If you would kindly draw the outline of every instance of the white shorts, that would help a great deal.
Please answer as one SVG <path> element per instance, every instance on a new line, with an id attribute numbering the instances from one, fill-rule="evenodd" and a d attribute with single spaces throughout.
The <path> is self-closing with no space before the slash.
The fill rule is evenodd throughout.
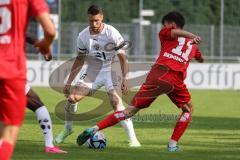
<path id="1" fill-rule="evenodd" d="M 118 85 L 121 78 L 114 72 L 112 71 L 103 71 L 105 70 L 98 71 L 88 70 L 88 69 L 81 73 L 79 80 L 76 83 L 77 86 L 85 86 L 91 89 L 92 93 L 93 92 L 98 89 L 102 87 L 104 85 L 107 92 L 111 90 L 116 88 Z"/>

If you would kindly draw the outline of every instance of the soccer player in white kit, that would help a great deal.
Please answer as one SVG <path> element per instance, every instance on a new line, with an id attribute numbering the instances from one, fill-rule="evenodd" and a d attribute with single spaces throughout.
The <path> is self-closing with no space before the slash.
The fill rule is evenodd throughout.
<path id="1" fill-rule="evenodd" d="M 117 56 L 120 62 L 122 71 L 122 79 L 121 90 L 123 94 L 126 94 L 128 90 L 128 83 L 127 79 L 128 69 L 128 65 L 126 57 L 124 50 L 110 51 L 106 51 L 105 46 L 110 43 L 117 46 L 123 42 L 124 40 L 120 33 L 113 26 L 103 23 L 103 14 L 102 10 L 99 6 L 93 5 L 88 8 L 88 14 L 89 26 L 79 33 L 77 40 L 77 46 L 78 56 L 73 64 L 72 69 L 67 82 L 64 89 L 64 94 L 67 95 L 68 100 L 65 107 L 66 112 L 70 112 L 69 111 L 71 107 L 76 107 L 76 103 L 83 99 L 86 96 L 92 95 L 95 90 L 103 86 L 105 86 L 108 95 L 112 106 L 115 111 L 124 110 L 125 107 L 123 106 L 122 101 L 117 90 L 118 83 L 116 75 L 112 71 L 112 65 L 114 57 Z M 139 142 L 136 137 L 131 118 L 121 122 L 122 126 L 128 134 L 129 142 L 129 147 L 139 147 L 141 146 Z M 61 133 L 56 136 L 55 141 L 57 143 L 62 143 L 66 137 L 73 133 L 72 124 L 71 120 L 67 119 L 65 122 L 65 126 Z M 70 93 L 70 87 L 77 74 L 80 72 L 81 69 L 82 74 L 81 78 L 74 87 Z"/>

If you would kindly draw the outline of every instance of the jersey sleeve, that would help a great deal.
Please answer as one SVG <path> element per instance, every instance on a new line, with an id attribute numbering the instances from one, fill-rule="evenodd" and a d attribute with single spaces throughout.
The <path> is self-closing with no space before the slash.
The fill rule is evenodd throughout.
<path id="1" fill-rule="evenodd" d="M 123 41 L 124 43 L 124 40 L 122 36 L 119 32 L 119 31 L 114 28 L 112 32 L 112 37 L 114 42 L 118 47 Z M 125 51 L 121 49 L 119 49 L 117 53 L 117 54 L 120 53 L 125 53 Z"/>
<path id="2" fill-rule="evenodd" d="M 87 49 L 84 44 L 81 38 L 81 34 L 80 33 L 77 39 L 77 52 L 80 54 L 86 54 L 87 53 Z"/>
<path id="3" fill-rule="evenodd" d="M 30 8 L 30 15 L 33 17 L 37 17 L 44 12 L 48 12 L 49 14 L 49 9 L 47 4 L 46 4 L 45 0 L 29 0 Z"/>
<path id="4" fill-rule="evenodd" d="M 196 52 L 194 58 L 198 61 L 202 61 L 203 59 L 202 54 L 198 48 L 197 46 Z"/>

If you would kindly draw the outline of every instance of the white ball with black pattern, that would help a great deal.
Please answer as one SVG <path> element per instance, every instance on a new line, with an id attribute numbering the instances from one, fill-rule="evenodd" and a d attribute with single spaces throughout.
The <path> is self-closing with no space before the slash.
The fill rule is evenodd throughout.
<path id="1" fill-rule="evenodd" d="M 94 136 L 93 136 L 87 140 L 87 141 L 83 144 L 89 148 L 94 149 L 105 149 L 106 147 L 107 141 L 104 134 L 101 132 L 99 131 L 95 133 Z"/>

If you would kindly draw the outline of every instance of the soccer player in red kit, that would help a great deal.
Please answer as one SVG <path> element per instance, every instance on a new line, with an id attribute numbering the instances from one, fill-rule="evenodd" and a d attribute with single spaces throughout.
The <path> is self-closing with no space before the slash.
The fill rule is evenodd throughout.
<path id="1" fill-rule="evenodd" d="M 0 3 L 0 98 L 0 160 L 9 160 L 12 154 L 16 141 L 18 133 L 23 121 L 26 103 L 25 89 L 26 79 L 26 69 L 25 46 L 25 36 L 29 17 L 31 16 L 36 18 L 43 28 L 44 32 L 44 38 L 34 45 L 38 51 L 45 55 L 50 55 L 51 44 L 55 36 L 55 29 L 53 24 L 50 19 L 48 6 L 44 0 L 1 0 Z"/>
<path id="2" fill-rule="evenodd" d="M 94 135 L 97 131 L 114 125 L 120 121 L 131 117 L 136 114 L 139 110 L 150 106 L 150 105 L 158 96 L 162 94 L 166 94 L 176 106 L 182 110 L 182 113 L 175 127 L 167 148 L 169 152 L 174 152 L 179 150 L 177 143 L 180 138 L 183 134 L 191 120 L 192 113 L 193 107 L 190 94 L 184 82 L 186 75 L 187 68 L 191 59 L 194 58 L 200 62 L 204 62 L 202 56 L 198 48 L 198 44 L 200 44 L 201 38 L 189 32 L 182 30 L 185 23 L 184 17 L 178 12 L 170 12 L 162 18 L 163 27 L 159 33 L 161 48 L 160 55 L 156 62 L 152 67 L 145 81 L 142 85 L 140 89 L 136 94 L 132 100 L 130 105 L 123 111 L 118 111 L 113 113 L 100 122 L 96 126 L 87 129 L 77 137 L 77 142 L 79 145 L 83 144 L 88 138 Z"/>

